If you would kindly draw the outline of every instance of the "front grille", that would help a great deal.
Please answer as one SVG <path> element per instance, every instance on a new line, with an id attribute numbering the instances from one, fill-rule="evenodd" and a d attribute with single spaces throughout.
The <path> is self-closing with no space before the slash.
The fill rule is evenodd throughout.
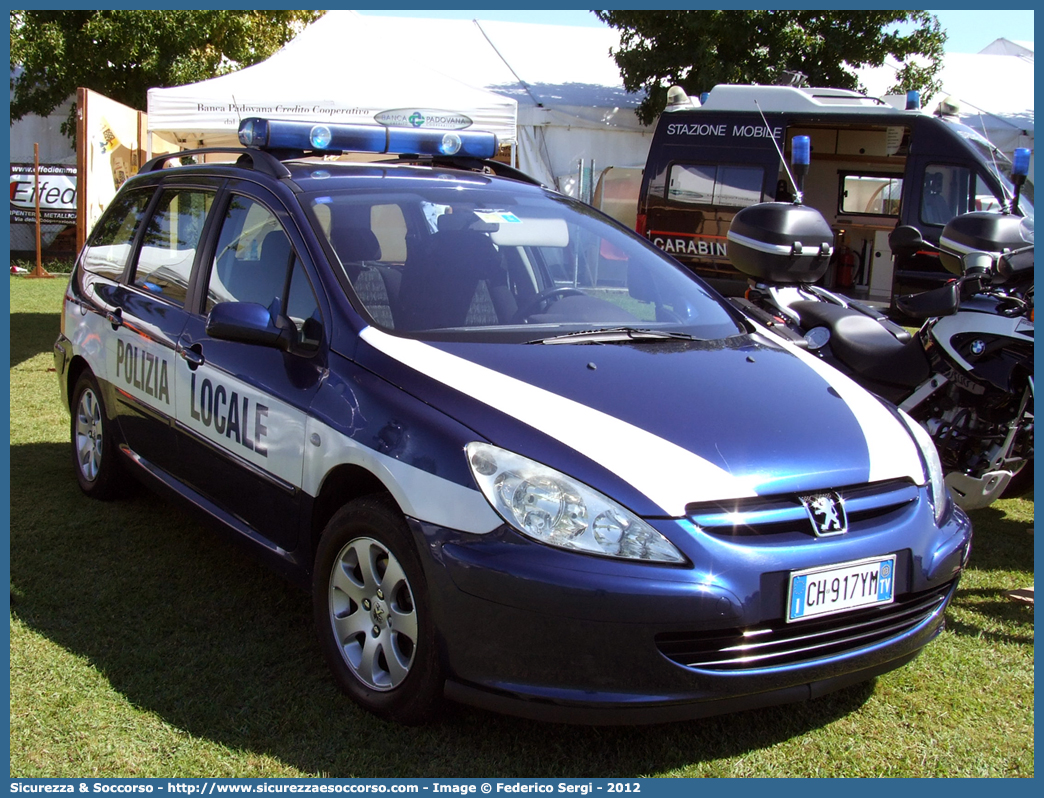
<path id="1" fill-rule="evenodd" d="M 710 534 L 732 537 L 745 537 L 788 534 L 813 535 L 813 530 L 805 508 L 797 494 L 781 494 L 720 502 L 690 504 L 686 509 L 687 517 L 703 531 Z M 857 531 L 863 525 L 913 506 L 918 499 L 918 488 L 908 479 L 896 479 L 883 482 L 841 488 L 837 491 L 844 503 L 850 530 Z"/>
<path id="2" fill-rule="evenodd" d="M 661 633 L 654 638 L 659 651 L 670 660 L 687 667 L 715 671 L 742 671 L 808 662 L 866 647 L 908 632 L 930 617 L 944 604 L 954 584 L 950 583 L 934 589 L 897 598 L 892 604 L 813 620 L 788 624 L 781 621 L 752 629 L 717 630 L 710 632 L 681 632 Z"/>

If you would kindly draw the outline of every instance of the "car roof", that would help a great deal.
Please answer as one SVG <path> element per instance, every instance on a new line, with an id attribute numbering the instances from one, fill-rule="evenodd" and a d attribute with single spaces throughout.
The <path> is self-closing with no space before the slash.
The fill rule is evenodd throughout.
<path id="1" fill-rule="evenodd" d="M 373 185 L 373 178 L 394 176 L 399 181 L 426 183 L 437 181 L 444 185 L 449 182 L 482 187 L 501 185 L 515 191 L 544 191 L 539 185 L 509 176 L 493 174 L 483 170 L 455 167 L 447 163 L 431 163 L 425 164 L 407 161 L 367 162 L 289 161 L 284 162 L 290 173 L 290 179 L 304 191 L 351 188 Z"/>
<path id="2" fill-rule="evenodd" d="M 157 156 L 143 166 L 134 183 L 152 182 L 141 179 L 149 174 L 162 181 L 168 177 L 200 175 L 227 177 L 262 176 L 278 180 L 290 180 L 299 191 L 336 190 L 373 184 L 373 178 L 394 176 L 398 180 L 415 181 L 421 184 L 436 180 L 445 185 L 447 181 L 486 187 L 500 184 L 514 191 L 545 192 L 547 188 L 528 175 L 504 163 L 478 159 L 434 158 L 405 155 L 387 160 L 361 162 L 328 160 L 295 157 L 277 158 L 266 152 L 248 148 L 217 150 L 195 150 Z M 238 160 L 167 166 L 171 161 L 187 156 L 206 155 L 211 153 L 230 154 L 240 153 Z"/>

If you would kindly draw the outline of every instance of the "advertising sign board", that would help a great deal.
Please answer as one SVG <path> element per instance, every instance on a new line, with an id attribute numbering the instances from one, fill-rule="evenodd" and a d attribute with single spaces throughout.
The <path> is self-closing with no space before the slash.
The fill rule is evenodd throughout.
<path id="1" fill-rule="evenodd" d="M 45 224 L 74 224 L 76 220 L 77 169 L 74 165 L 40 164 L 38 190 L 33 163 L 11 163 L 10 168 L 10 223 L 35 223 L 36 201 L 36 192 L 39 191 L 41 222 Z"/>

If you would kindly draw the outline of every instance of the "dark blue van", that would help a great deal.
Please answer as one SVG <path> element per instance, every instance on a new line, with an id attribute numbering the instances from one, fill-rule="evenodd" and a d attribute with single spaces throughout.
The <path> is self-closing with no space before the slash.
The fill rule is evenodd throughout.
<path id="1" fill-rule="evenodd" d="M 726 235 L 736 211 L 759 202 L 791 199 L 792 186 L 783 163 L 790 160 L 789 144 L 797 134 L 811 139 L 811 165 L 804 183 L 804 203 L 821 212 L 835 232 L 836 248 L 824 285 L 885 303 L 895 296 L 935 287 L 952 276 L 939 263 L 937 255 L 922 253 L 893 260 L 887 236 L 899 224 L 917 226 L 925 240 L 937 244 L 945 223 L 963 212 L 1009 208 L 1013 194 L 1010 161 L 984 137 L 946 113 L 929 114 L 916 107 L 906 110 L 849 90 L 778 86 L 718 85 L 700 102 L 690 101 L 679 88 L 671 89 L 675 99 L 658 120 L 642 181 L 638 204 L 637 231 L 728 295 L 742 294 L 747 282 L 728 262 Z M 1023 194 L 1018 211 L 1032 218 L 1032 201 Z"/>

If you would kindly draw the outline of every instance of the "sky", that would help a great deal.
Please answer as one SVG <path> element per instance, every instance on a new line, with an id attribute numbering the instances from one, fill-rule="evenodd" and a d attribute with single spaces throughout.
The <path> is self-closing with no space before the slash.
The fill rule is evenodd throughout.
<path id="1" fill-rule="evenodd" d="M 930 11 L 937 16 L 948 35 L 947 52 L 977 53 L 999 37 L 1017 41 L 1034 41 L 1034 12 L 1030 10 L 996 10 L 992 11 L 960 10 Z M 450 18 L 497 20 L 563 25 L 602 26 L 592 12 L 580 10 L 475 10 L 447 11 L 423 9 L 398 11 L 362 11 L 358 13 L 391 16 Z"/>

